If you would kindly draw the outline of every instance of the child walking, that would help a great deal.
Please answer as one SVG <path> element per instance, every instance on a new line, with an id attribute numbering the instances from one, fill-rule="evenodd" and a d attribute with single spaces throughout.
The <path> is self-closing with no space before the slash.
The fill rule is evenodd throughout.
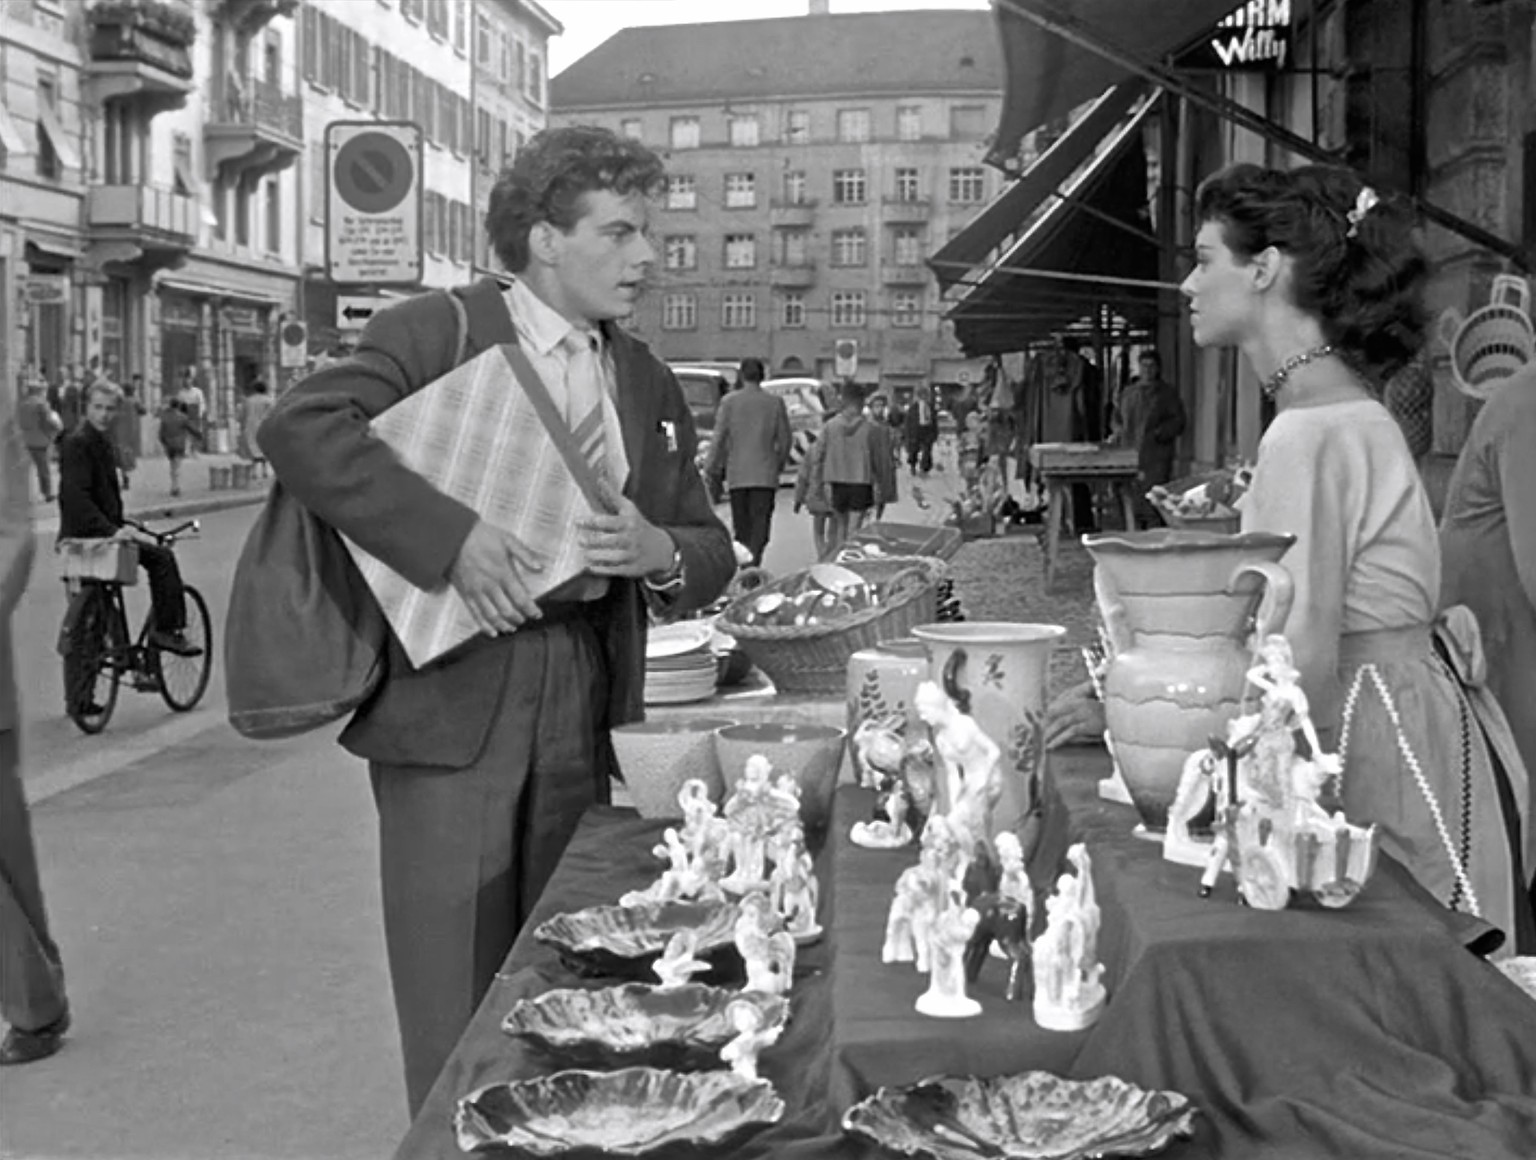
<path id="1" fill-rule="evenodd" d="M 197 437 L 197 430 L 185 404 L 174 399 L 167 402 L 160 413 L 159 438 L 168 460 L 171 484 L 170 494 L 174 497 L 180 495 L 180 475 L 181 465 L 188 452 L 190 443 Z"/>
<path id="2" fill-rule="evenodd" d="M 794 494 L 794 511 L 798 513 L 803 506 L 811 515 L 813 540 L 817 561 L 827 557 L 829 519 L 832 511 L 825 486 L 824 473 L 826 445 L 824 429 L 821 436 L 807 449 L 798 466 Z"/>
<path id="3" fill-rule="evenodd" d="M 874 424 L 863 412 L 866 389 L 857 383 L 843 383 L 840 395 L 841 409 L 826 425 L 820 443 L 825 444 L 823 471 L 832 512 L 827 553 L 835 553 L 851 532 L 859 529 L 881 496 L 877 495 L 880 478 L 877 462 L 877 446 L 873 431 Z"/>

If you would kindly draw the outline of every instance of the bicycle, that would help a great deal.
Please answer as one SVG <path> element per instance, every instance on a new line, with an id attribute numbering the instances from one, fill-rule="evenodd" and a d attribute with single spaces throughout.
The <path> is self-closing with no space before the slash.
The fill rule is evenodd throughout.
<path id="1" fill-rule="evenodd" d="M 126 675 L 135 691 L 158 693 L 173 712 L 189 712 L 204 696 L 211 676 L 212 628 L 206 600 L 193 586 L 184 585 L 186 616 L 185 637 L 198 650 L 194 656 L 166 650 L 150 643 L 154 627 L 153 608 L 147 610 L 136 638 L 130 642 L 128 613 L 123 588 L 137 582 L 137 554 L 127 542 L 104 540 L 91 542 L 93 555 L 114 554 L 107 575 L 71 575 L 67 565 L 64 579 L 72 594 L 60 635 L 59 650 L 63 657 L 66 714 L 85 734 L 98 734 L 106 727 L 116 707 L 120 685 Z M 124 523 L 152 536 L 159 545 L 172 549 L 177 541 L 197 534 L 200 523 L 192 519 L 166 532 L 156 532 L 131 520 Z"/>

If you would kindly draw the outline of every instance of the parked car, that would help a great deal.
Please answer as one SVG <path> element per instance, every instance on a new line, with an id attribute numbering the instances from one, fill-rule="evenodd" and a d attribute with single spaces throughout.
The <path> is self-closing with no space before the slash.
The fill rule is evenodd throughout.
<path id="1" fill-rule="evenodd" d="M 819 435 L 825 413 L 824 397 L 830 386 L 819 379 L 807 377 L 781 377 L 764 381 L 763 389 L 784 399 L 793 436 L 793 445 L 790 462 L 780 480 L 781 484 L 793 482 L 801 460 L 809 447 Z"/>
<path id="2" fill-rule="evenodd" d="M 693 364 L 668 364 L 678 381 L 694 419 L 696 429 L 702 433 L 712 431 L 715 417 L 720 402 L 729 389 L 731 379 L 710 365 L 701 366 Z"/>

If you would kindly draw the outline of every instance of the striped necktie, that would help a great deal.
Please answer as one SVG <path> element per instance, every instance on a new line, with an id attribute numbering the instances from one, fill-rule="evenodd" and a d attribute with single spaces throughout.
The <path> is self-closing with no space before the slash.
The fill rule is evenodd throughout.
<path id="1" fill-rule="evenodd" d="M 567 401 L 567 417 L 580 453 L 600 480 L 611 484 L 612 469 L 607 442 L 607 422 L 604 401 L 606 377 L 598 338 L 592 334 L 573 330 L 561 341 L 567 353 L 565 377 Z"/>

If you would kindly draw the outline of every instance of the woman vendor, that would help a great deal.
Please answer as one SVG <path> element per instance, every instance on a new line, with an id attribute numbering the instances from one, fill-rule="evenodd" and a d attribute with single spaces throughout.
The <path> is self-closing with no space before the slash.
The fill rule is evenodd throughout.
<path id="1" fill-rule="evenodd" d="M 1438 622 L 1440 558 L 1435 518 L 1401 430 L 1380 401 L 1377 384 L 1414 355 L 1423 340 L 1425 261 L 1416 244 L 1412 209 L 1377 195 L 1349 170 L 1317 166 L 1284 171 L 1239 164 L 1212 176 L 1199 189 L 1195 267 L 1183 284 L 1197 346 L 1237 346 L 1278 411 L 1260 443 L 1253 483 L 1242 504 L 1242 529 L 1295 534 L 1296 542 L 1283 561 L 1297 585 L 1294 606 L 1284 629 L 1324 744 L 1344 757 L 1343 800 L 1350 821 L 1378 823 L 1381 843 L 1443 905 L 1482 916 L 1506 935 L 1503 952 L 1536 950 L 1536 930 L 1520 847 L 1530 798 L 1525 770 L 1496 704 L 1468 697 L 1461 683 L 1477 650 L 1475 624 L 1469 615 Z M 1052 709 L 1051 744 L 1102 731 L 1102 716 L 1079 695 L 1068 694 Z"/>

